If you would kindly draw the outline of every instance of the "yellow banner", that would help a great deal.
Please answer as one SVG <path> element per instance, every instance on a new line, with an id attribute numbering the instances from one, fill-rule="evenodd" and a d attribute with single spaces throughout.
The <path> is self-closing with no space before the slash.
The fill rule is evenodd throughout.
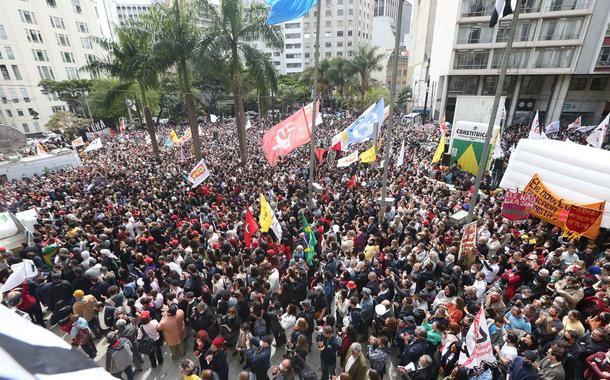
<path id="1" fill-rule="evenodd" d="M 532 207 L 527 209 L 530 214 L 563 229 L 567 220 L 571 207 L 576 204 L 571 201 L 561 198 L 551 191 L 546 186 L 536 173 L 524 189 L 524 192 L 536 195 L 536 202 Z M 589 238 L 594 239 L 598 236 L 602 218 L 601 213 L 596 222 L 585 232 L 581 235 Z M 590 209 L 603 211 L 605 206 L 605 201 L 589 204 L 578 204 L 578 206 L 582 206 Z"/>

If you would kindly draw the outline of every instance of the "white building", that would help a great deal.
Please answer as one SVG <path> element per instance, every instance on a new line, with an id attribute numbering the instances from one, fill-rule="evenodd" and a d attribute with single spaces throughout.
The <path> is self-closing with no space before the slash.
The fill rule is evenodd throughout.
<path id="1" fill-rule="evenodd" d="M 37 84 L 43 79 L 61 80 L 90 78 L 90 74 L 79 70 L 101 52 L 92 41 L 91 36 L 102 37 L 98 10 L 99 0 L 30 0 L 28 1 L 4 1 L 0 19 L 0 123 L 11 125 L 27 133 L 41 131 L 53 112 L 68 110 L 66 103 L 51 95 L 43 95 Z"/>
<path id="2" fill-rule="evenodd" d="M 529 122 L 537 110 L 543 123 L 559 120 L 565 125 L 581 115 L 584 124 L 597 123 L 604 114 L 610 111 L 610 75 L 609 42 L 610 0 L 526 0 L 523 6 L 510 59 L 504 93 L 507 97 L 506 105 L 508 122 Z M 493 29 L 488 26 L 494 0 L 433 0 L 428 2 L 414 2 L 411 36 L 410 76 L 413 87 L 415 108 L 423 108 L 428 93 L 427 108 L 432 108 L 434 119 L 446 112 L 448 122 L 452 121 L 457 97 L 461 95 L 494 95 L 500 66 L 512 16 L 506 17 Z M 429 74 L 429 85 L 425 80 Z"/>
<path id="3" fill-rule="evenodd" d="M 162 3 L 162 0 L 98 0 L 99 4 L 100 23 L 104 37 L 114 39 L 116 34 L 116 28 L 122 24 L 127 20 L 131 18 L 137 17 L 147 12 L 152 5 L 156 3 Z"/>

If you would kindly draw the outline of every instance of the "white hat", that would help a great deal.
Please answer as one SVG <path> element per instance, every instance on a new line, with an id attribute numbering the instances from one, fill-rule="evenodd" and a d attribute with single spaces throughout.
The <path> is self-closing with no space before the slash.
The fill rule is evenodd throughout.
<path id="1" fill-rule="evenodd" d="M 379 304 L 375 306 L 375 311 L 378 316 L 382 316 L 386 314 L 388 311 L 388 310 L 385 305 L 381 304 Z"/>

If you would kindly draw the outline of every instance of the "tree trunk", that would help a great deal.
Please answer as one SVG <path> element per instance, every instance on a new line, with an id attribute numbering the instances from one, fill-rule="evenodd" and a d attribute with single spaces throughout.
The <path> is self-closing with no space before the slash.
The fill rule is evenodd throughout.
<path id="1" fill-rule="evenodd" d="M 156 130 L 155 126 L 153 122 L 152 114 L 150 110 L 145 92 L 141 85 L 141 94 L 144 111 L 145 118 L 146 122 L 147 130 L 150 136 L 153 153 L 154 156 L 157 161 L 160 161 L 160 157 L 158 145 L 156 135 Z"/>
<path id="2" fill-rule="evenodd" d="M 190 81 L 190 74 L 188 71 L 186 60 L 182 59 L 179 64 L 179 69 L 183 83 L 182 85 L 185 97 L 187 116 L 192 137 L 193 150 L 197 163 L 201 160 L 202 156 L 197 119 L 196 108 L 193 94 L 192 93 L 192 87 Z"/>
<path id="3" fill-rule="evenodd" d="M 235 113 L 240 152 L 241 164 L 244 165 L 247 163 L 248 156 L 247 151 L 247 145 L 245 125 L 244 114 L 244 109 L 243 100 L 241 94 L 241 88 L 239 84 L 238 80 L 235 80 L 234 89 L 233 93 L 235 106 Z"/>

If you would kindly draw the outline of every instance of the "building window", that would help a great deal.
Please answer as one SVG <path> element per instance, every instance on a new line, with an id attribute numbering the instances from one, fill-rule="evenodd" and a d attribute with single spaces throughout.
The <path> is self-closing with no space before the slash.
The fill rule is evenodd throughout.
<path id="1" fill-rule="evenodd" d="M 574 47 L 560 47 L 558 48 L 545 48 L 537 49 L 536 51 L 535 68 L 567 68 L 571 67 L 572 63 L 572 59 L 574 55 Z"/>
<path id="2" fill-rule="evenodd" d="M 92 49 L 92 45 L 91 40 L 89 37 L 81 37 L 81 39 L 82 47 L 86 49 Z"/>
<path id="3" fill-rule="evenodd" d="M 9 97 L 12 101 L 14 103 L 19 103 L 19 100 L 16 89 L 14 88 L 9 88 Z"/>
<path id="4" fill-rule="evenodd" d="M 343 16 L 344 14 L 344 10 L 342 9 L 338 9 L 337 12 L 337 16 Z"/>
<path id="5" fill-rule="evenodd" d="M 53 113 L 55 113 L 65 111 L 65 106 L 61 105 L 63 106 L 52 106 L 51 108 Z"/>
<path id="6" fill-rule="evenodd" d="M 292 68 L 290 69 L 297 68 L 301 68 L 302 66 L 303 65 L 299 62 L 300 63 L 288 63 L 286 64 L 286 68 Z"/>
<path id="7" fill-rule="evenodd" d="M 521 41 L 519 42 L 529 41 L 533 40 L 536 28 L 536 23 L 528 20 L 518 21 L 518 28 L 515 37 L 515 41 Z M 510 21 L 502 21 L 498 23 L 498 27 L 496 37 L 496 42 L 507 42 L 510 29 L 511 23 Z"/>
<path id="8" fill-rule="evenodd" d="M 293 53 L 291 54 L 286 54 L 286 59 L 301 59 L 301 53 Z"/>
<path id="9" fill-rule="evenodd" d="M 342 41 L 338 41 L 337 43 L 337 47 L 343 47 L 343 42 Z"/>
<path id="10" fill-rule="evenodd" d="M 11 79 L 9 73 L 8 69 L 6 65 L 0 65 L 0 72 L 5 80 L 9 80 Z"/>
<path id="11" fill-rule="evenodd" d="M 33 122 L 34 129 L 35 131 L 39 131 L 41 130 L 40 128 L 40 124 L 36 121 Z"/>
<path id="12" fill-rule="evenodd" d="M 79 14 L 82 12 L 81 3 L 80 5 L 80 0 L 72 0 L 72 4 L 74 12 Z"/>
<path id="13" fill-rule="evenodd" d="M 34 58 L 35 61 L 45 62 L 50 60 L 49 59 L 46 50 L 34 49 L 32 49 L 32 51 Z"/>
<path id="14" fill-rule="evenodd" d="M 332 43 L 330 42 L 325 42 L 325 46 L 326 48 L 330 48 L 332 47 Z"/>
<path id="15" fill-rule="evenodd" d="M 82 33 L 89 33 L 87 24 L 82 22 L 76 21 L 77 30 Z"/>
<path id="16" fill-rule="evenodd" d="M 65 29 L 65 26 L 62 18 L 53 16 L 50 16 L 50 19 L 52 27 L 59 29 Z"/>
<path id="17" fill-rule="evenodd" d="M 348 14 L 349 16 L 353 16 L 354 14 L 354 13 L 353 9 L 348 9 Z"/>
<path id="18" fill-rule="evenodd" d="M 35 25 L 37 24 L 35 16 L 33 12 L 23 10 L 19 10 L 20 17 L 22 22 L 29 24 Z"/>
<path id="19" fill-rule="evenodd" d="M 30 133 L 31 131 L 28 124 L 26 123 L 22 123 L 22 128 L 23 126 L 24 133 Z"/>
<path id="20" fill-rule="evenodd" d="M 48 6 L 54 8 L 57 6 L 56 1 L 54 0 L 46 0 Z"/>
<path id="21" fill-rule="evenodd" d="M 541 7 L 541 4 L 542 0 L 524 0 L 523 3 L 522 7 L 521 12 L 526 13 L 530 13 L 539 12 Z"/>
<path id="22" fill-rule="evenodd" d="M 5 29 L 3 25 L 0 25 L 0 39 L 2 40 L 6 40 L 8 39 L 7 36 Z"/>
<path id="23" fill-rule="evenodd" d="M 0 101 L 5 104 L 9 101 L 8 100 L 5 94 L 3 89 L 1 87 L 0 89 Z"/>
<path id="24" fill-rule="evenodd" d="M 453 94 L 475 95 L 477 90 L 479 76 L 454 76 L 450 78 L 448 88 L 448 92 Z"/>
<path id="25" fill-rule="evenodd" d="M 62 59 L 63 62 L 66 63 L 73 63 L 75 62 L 73 54 L 70 52 L 60 52 Z"/>
<path id="26" fill-rule="evenodd" d="M 548 11 L 563 11 L 572 10 L 583 9 L 588 7 L 589 0 L 552 0 L 549 2 Z"/>
<path id="27" fill-rule="evenodd" d="M 509 59 L 508 68 L 514 69 L 523 68 L 527 68 L 529 63 L 530 49 L 514 49 L 511 51 L 511 55 Z M 493 55 L 491 66 L 492 69 L 500 69 L 504 55 L 505 49 L 495 49 Z"/>
<path id="28" fill-rule="evenodd" d="M 344 35 L 343 31 L 337 31 L 337 37 L 343 37 L 343 33 Z"/>
<path id="29" fill-rule="evenodd" d="M 581 77 L 575 76 L 571 78 L 571 80 L 569 88 L 570 91 L 584 91 L 586 88 L 588 81 L 588 77 Z"/>
<path id="30" fill-rule="evenodd" d="M 5 46 L 6 55 L 7 53 L 7 58 L 13 60 L 15 59 L 15 56 L 13 52 L 12 48 L 7 46 L 6 48 Z"/>
<path id="31" fill-rule="evenodd" d="M 325 56 L 326 58 L 330 58 L 332 55 L 332 53 L 330 52 L 325 52 Z"/>
<path id="32" fill-rule="evenodd" d="M 23 87 L 19 89 L 23 98 L 24 102 L 29 103 L 30 101 L 29 95 L 27 90 L 28 89 Z"/>
<path id="33" fill-rule="evenodd" d="M 493 8 L 493 1 L 477 0 L 463 0 L 462 5 L 462 17 L 469 17 L 484 16 L 491 15 Z"/>
<path id="34" fill-rule="evenodd" d="M 63 46 L 70 46 L 70 43 L 67 35 L 65 34 L 56 34 L 58 45 Z"/>
<path id="35" fill-rule="evenodd" d="M 285 44 L 285 49 L 299 49 L 301 48 L 301 44 L 300 43 L 296 43 L 294 44 Z"/>
<path id="36" fill-rule="evenodd" d="M 75 79 L 79 79 L 77 69 L 73 67 L 66 67 L 67 77 L 72 80 Z"/>
<path id="37" fill-rule="evenodd" d="M 455 56 L 454 69 L 483 69 L 487 68 L 487 66 L 489 55 L 489 50 L 457 50 Z"/>
<path id="38" fill-rule="evenodd" d="M 89 64 L 95 61 L 96 59 L 95 55 L 91 54 L 85 54 L 85 56 L 87 64 Z"/>
<path id="39" fill-rule="evenodd" d="M 347 33 L 348 36 L 352 36 L 353 33 L 352 30 L 349 30 Z"/>
<path id="40" fill-rule="evenodd" d="M 544 76 L 524 76 L 522 80 L 521 88 L 520 92 L 524 95 L 537 95 L 539 94 L 544 83 Z"/>
<path id="41" fill-rule="evenodd" d="M 296 39 L 301 37 L 301 34 L 299 33 L 287 33 L 289 34 L 285 34 L 285 38 L 288 39 Z"/>
<path id="42" fill-rule="evenodd" d="M 24 116 L 24 113 L 22 109 L 16 109 L 17 115 L 20 116 Z"/>
<path id="43" fill-rule="evenodd" d="M 558 19 L 545 20 L 542 24 L 539 40 L 564 40 L 579 39 L 581 29 L 583 22 L 583 18 L 562 18 Z"/>
<path id="44" fill-rule="evenodd" d="M 11 66 L 16 80 L 22 80 L 22 77 L 19 69 L 17 65 L 13 65 Z"/>
<path id="45" fill-rule="evenodd" d="M 492 41 L 493 29 L 490 29 L 487 25 L 481 24 L 461 24 L 458 33 L 458 44 L 468 44 L 489 43 Z"/>
<path id="46" fill-rule="evenodd" d="M 610 65 L 610 47 L 602 47 L 600 51 L 599 57 L 597 62 L 596 65 L 598 67 L 609 67 Z"/>
<path id="47" fill-rule="evenodd" d="M 291 29 L 298 28 L 300 27 L 300 23 L 296 22 L 298 23 L 288 23 L 284 24 L 284 28 L 287 29 Z"/>
<path id="48" fill-rule="evenodd" d="M 42 80 L 43 79 L 54 80 L 55 78 L 51 67 L 47 66 L 38 66 L 37 68 L 40 76 Z"/>
<path id="49" fill-rule="evenodd" d="M 26 35 L 26 37 L 29 42 L 42 43 L 43 43 L 43 40 L 40 31 L 32 29 L 25 29 Z"/>
<path id="50" fill-rule="evenodd" d="M 12 118 L 13 116 L 12 111 L 8 109 L 6 109 L 7 116 Z"/>
<path id="51" fill-rule="evenodd" d="M 592 91 L 605 91 L 608 83 L 608 77 L 593 77 L 590 87 L 591 92 Z"/>

